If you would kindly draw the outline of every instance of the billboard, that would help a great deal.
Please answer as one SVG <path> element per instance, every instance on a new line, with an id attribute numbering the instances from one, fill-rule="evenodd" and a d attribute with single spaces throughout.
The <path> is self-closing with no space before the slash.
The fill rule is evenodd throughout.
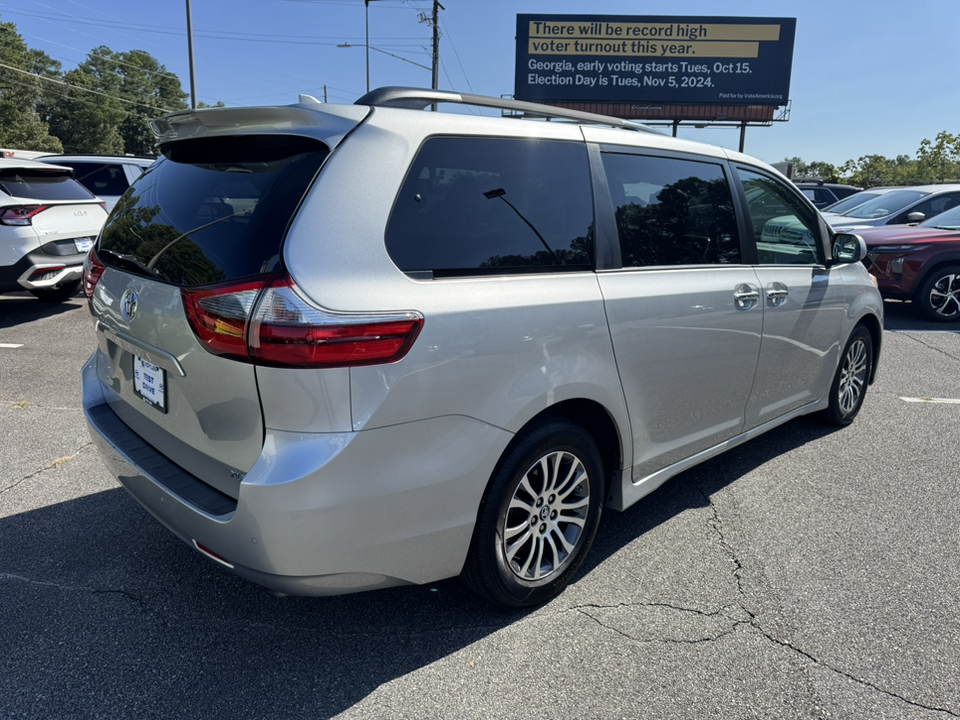
<path id="1" fill-rule="evenodd" d="M 784 106 L 788 102 L 796 18 L 748 18 L 521 14 L 517 16 L 515 99 L 549 103 L 599 103 Z"/>

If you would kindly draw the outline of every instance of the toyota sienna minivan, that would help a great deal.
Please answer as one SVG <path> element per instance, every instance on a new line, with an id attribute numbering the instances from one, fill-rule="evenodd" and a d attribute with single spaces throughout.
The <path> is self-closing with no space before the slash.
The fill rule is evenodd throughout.
<path id="1" fill-rule="evenodd" d="M 153 121 L 160 157 L 118 202 L 87 261 L 83 280 L 99 343 L 82 371 L 85 415 L 104 460 L 127 490 L 161 524 L 208 559 L 280 594 L 326 595 L 460 577 L 489 601 L 516 608 L 546 601 L 571 582 L 593 542 L 602 510 L 622 511 L 681 471 L 798 416 L 815 413 L 830 424 L 845 425 L 857 415 L 875 373 L 881 345 L 882 302 L 863 264 L 864 243 L 857 235 L 833 234 L 800 190 L 768 166 L 736 152 L 668 137 L 629 121 L 496 98 L 405 88 L 381 88 L 348 105 L 323 104 L 306 95 L 291 106 L 186 110 Z M 524 119 L 425 111 L 432 103 L 482 106 L 525 114 Z M 792 233 L 764 232 L 772 219 L 804 230 Z"/>

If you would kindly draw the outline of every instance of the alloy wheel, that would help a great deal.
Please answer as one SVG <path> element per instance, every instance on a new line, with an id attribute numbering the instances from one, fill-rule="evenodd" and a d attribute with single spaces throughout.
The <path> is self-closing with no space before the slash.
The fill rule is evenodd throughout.
<path id="1" fill-rule="evenodd" d="M 859 402 L 865 386 L 868 367 L 868 351 L 865 343 L 862 338 L 857 338 L 848 348 L 844 358 L 838 390 L 839 396 L 839 405 L 842 413 L 849 414 L 857 408 Z"/>
<path id="2" fill-rule="evenodd" d="M 524 581 L 539 581 L 561 571 L 573 555 L 582 536 L 590 507 L 590 481 L 584 463 L 575 455 L 566 451 L 554 451 L 540 458 L 522 477 L 508 505 L 502 534 L 503 554 L 515 576 Z"/>

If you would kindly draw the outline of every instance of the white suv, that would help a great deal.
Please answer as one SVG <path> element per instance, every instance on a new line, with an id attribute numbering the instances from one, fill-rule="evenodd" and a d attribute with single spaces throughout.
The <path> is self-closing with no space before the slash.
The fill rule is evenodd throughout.
<path id="1" fill-rule="evenodd" d="M 79 288 L 84 260 L 107 216 L 103 203 L 73 178 L 71 168 L 27 160 L 0 158 L 0 293 L 26 289 L 43 301 L 58 302 L 71 297 Z"/>
<path id="2" fill-rule="evenodd" d="M 875 372 L 882 335 L 882 301 L 863 264 L 864 242 L 854 235 L 833 235 L 801 191 L 771 168 L 740 153 L 671 138 L 624 120 L 481 96 L 385 87 L 345 107 L 304 97 L 292 106 L 189 110 L 153 121 L 163 157 L 140 177 L 109 218 L 84 273 L 99 345 L 83 369 L 84 406 L 92 437 L 121 483 L 157 520 L 204 556 L 279 593 L 333 594 L 462 576 L 470 587 L 497 604 L 524 606 L 550 599 L 574 577 L 593 541 L 602 509 L 623 510 L 684 469 L 798 416 L 813 413 L 842 426 L 856 417 Z M 550 122 L 423 111 L 434 102 L 483 105 L 566 121 Z M 811 242 L 800 244 L 763 228 L 773 218 L 802 225 Z"/>

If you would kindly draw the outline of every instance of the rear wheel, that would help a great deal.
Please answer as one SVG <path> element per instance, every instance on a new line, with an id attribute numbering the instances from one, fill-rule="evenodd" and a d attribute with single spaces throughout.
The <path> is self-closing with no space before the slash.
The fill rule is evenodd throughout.
<path id="1" fill-rule="evenodd" d="M 481 506 L 469 554 L 462 573 L 465 583 L 475 592 L 494 603 L 510 607 L 525 607 L 543 602 L 560 593 L 577 572 L 594 540 L 604 498 L 603 466 L 595 441 L 584 428 L 565 419 L 549 421 L 529 432 L 516 442 L 492 479 Z"/>
<path id="2" fill-rule="evenodd" d="M 862 406 L 873 365 L 873 342 L 869 332 L 863 325 L 858 325 L 853 331 L 843 352 L 840 363 L 831 387 L 829 407 L 822 414 L 822 419 L 830 424 L 844 426 L 852 422 Z"/>
<path id="3" fill-rule="evenodd" d="M 948 322 L 960 319 L 960 266 L 953 265 L 935 270 L 923 283 L 914 299 L 914 303 L 927 318 L 937 321 Z"/>
<path id="4" fill-rule="evenodd" d="M 35 289 L 28 291 L 42 302 L 54 303 L 66 301 L 75 295 L 79 289 L 80 285 L 80 280 L 73 280 L 51 288 Z"/>

